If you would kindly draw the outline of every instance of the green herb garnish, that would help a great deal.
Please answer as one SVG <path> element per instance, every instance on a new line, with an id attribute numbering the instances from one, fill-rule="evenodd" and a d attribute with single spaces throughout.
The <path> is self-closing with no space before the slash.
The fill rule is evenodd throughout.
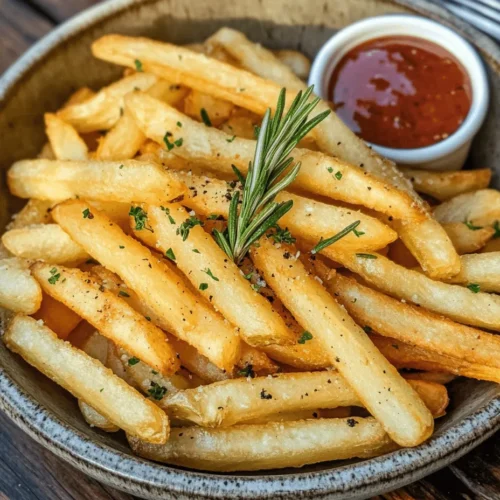
<path id="1" fill-rule="evenodd" d="M 311 250 L 311 254 L 315 254 L 321 251 L 325 248 L 335 243 L 344 237 L 352 231 L 362 222 L 358 220 L 348 226 L 333 236 L 325 240 L 321 239 L 315 247 Z"/>
<path id="2" fill-rule="evenodd" d="M 377 256 L 372 254 L 364 253 L 356 253 L 356 256 L 361 258 L 370 259 L 377 259 Z"/>
<path id="3" fill-rule="evenodd" d="M 135 59 L 134 63 L 135 65 L 136 71 L 141 72 L 143 72 L 143 68 L 141 60 Z"/>
<path id="4" fill-rule="evenodd" d="M 166 251 L 165 255 L 166 257 L 175 262 L 176 258 L 174 253 L 171 247 Z"/>
<path id="5" fill-rule="evenodd" d="M 205 108 L 201 108 L 200 113 L 203 123 L 208 127 L 212 127 L 212 124 L 208 114 Z"/>
<path id="6" fill-rule="evenodd" d="M 208 289 L 208 284 L 206 283 L 201 283 L 199 286 L 199 290 L 204 291 L 204 290 Z"/>
<path id="7" fill-rule="evenodd" d="M 305 344 L 306 342 L 307 341 L 312 340 L 313 336 L 309 331 L 304 331 L 301 335 L 297 342 L 300 344 Z"/>
<path id="8" fill-rule="evenodd" d="M 212 270 L 211 272 L 210 268 L 207 268 L 202 271 L 204 272 L 215 281 L 220 281 L 218 280 L 220 279 L 213 275 Z"/>
<path id="9" fill-rule="evenodd" d="M 483 228 L 482 226 L 477 226 L 472 223 L 473 222 L 468 221 L 464 221 L 464 223 L 470 230 L 474 231 L 479 230 Z"/>
<path id="10" fill-rule="evenodd" d="M 129 366 L 133 366 L 139 363 L 141 361 L 136 357 L 131 357 L 130 359 L 129 357 L 128 364 Z"/>
<path id="11" fill-rule="evenodd" d="M 467 285 L 467 288 L 474 293 L 479 293 L 480 291 L 480 285 L 478 284 L 471 284 Z"/>
<path id="12" fill-rule="evenodd" d="M 175 220 L 173 218 L 170 214 L 170 209 L 166 207 L 162 206 L 160 206 L 161 210 L 164 211 L 169 219 L 169 221 L 171 224 L 175 224 Z"/>
<path id="13" fill-rule="evenodd" d="M 164 387 L 153 381 L 151 381 L 150 388 L 148 389 L 148 393 L 150 394 L 152 398 L 156 400 L 160 400 L 164 397 L 167 392 L 167 388 Z"/>
<path id="14" fill-rule="evenodd" d="M 175 233 L 181 236 L 183 241 L 184 241 L 188 238 L 190 230 L 194 227 L 198 225 L 202 226 L 204 225 L 202 221 L 196 217 L 195 216 L 191 216 L 183 222 L 179 227 Z"/>
<path id="15" fill-rule="evenodd" d="M 119 296 L 126 297 L 130 297 L 130 295 L 126 292 L 124 290 L 120 290 L 118 294 Z"/>
<path id="16" fill-rule="evenodd" d="M 49 279 L 48 277 L 48 282 L 53 285 L 59 280 L 61 275 L 56 271 L 59 271 L 55 267 L 50 270 L 51 277 Z"/>
<path id="17" fill-rule="evenodd" d="M 95 216 L 91 213 L 89 208 L 87 208 L 81 213 L 83 214 L 83 218 L 93 219 L 94 217 Z"/>
<path id="18" fill-rule="evenodd" d="M 131 206 L 129 213 L 129 216 L 133 216 L 135 223 L 135 230 L 141 230 L 145 229 L 154 232 L 150 227 L 147 227 L 147 213 L 139 206 L 135 207 Z"/>
<path id="19" fill-rule="evenodd" d="M 253 369 L 253 365 L 251 364 L 247 364 L 244 368 L 239 371 L 238 374 L 248 378 L 248 377 L 255 378 L 256 375 L 254 370 Z"/>

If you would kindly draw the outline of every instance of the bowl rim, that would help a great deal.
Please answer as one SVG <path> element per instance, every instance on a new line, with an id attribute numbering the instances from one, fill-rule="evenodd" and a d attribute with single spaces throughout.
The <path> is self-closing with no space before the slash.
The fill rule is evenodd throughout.
<path id="1" fill-rule="evenodd" d="M 181 499 L 230 498 L 278 499 L 300 494 L 310 498 L 326 498 L 347 499 L 383 493 L 417 480 L 459 458 L 493 434 L 500 426 L 500 396 L 495 396 L 476 411 L 416 448 L 404 449 L 379 457 L 327 470 L 289 474 L 224 475 L 187 470 L 153 462 L 125 453 L 113 447 L 93 441 L 91 437 L 60 419 L 48 408 L 40 404 L 14 381 L 4 369 L 0 367 L 0 408 L 27 434 L 60 457 L 92 477 L 124 491 L 149 498 L 177 498 Z M 28 74 L 36 70 L 39 63 L 49 56 L 55 48 L 120 12 L 152 0 L 108 0 L 86 10 L 63 23 L 41 39 L 19 58 L 0 78 L 0 108 Z M 500 72 L 500 48 L 486 36 L 428 0 L 390 0 L 393 4 L 410 8 L 415 12 L 428 16 L 456 29 L 482 52 L 486 52 L 491 64 Z"/>

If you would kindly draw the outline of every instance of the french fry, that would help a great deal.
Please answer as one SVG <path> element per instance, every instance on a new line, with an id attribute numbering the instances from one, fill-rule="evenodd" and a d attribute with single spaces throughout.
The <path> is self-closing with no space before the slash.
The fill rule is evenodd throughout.
<path id="1" fill-rule="evenodd" d="M 462 222 L 457 222 L 453 223 L 446 223 L 442 225 L 450 238 L 458 254 L 460 255 L 477 252 L 488 244 L 488 243 L 495 233 L 495 230 L 491 227 L 484 227 L 471 230 L 467 225 Z"/>
<path id="2" fill-rule="evenodd" d="M 430 382 L 432 382 L 443 385 L 447 384 L 453 381 L 457 377 L 454 375 L 440 372 L 426 371 L 421 371 L 417 372 L 405 373 L 404 376 L 407 380 L 420 380 Z"/>
<path id="3" fill-rule="evenodd" d="M 363 330 L 350 318 L 346 312 L 308 271 L 300 261 L 284 256 L 288 251 L 288 256 L 296 254 L 285 247 L 277 248 L 266 238 L 261 238 L 259 247 L 251 247 L 251 256 L 256 266 L 263 274 L 267 282 L 290 311 L 311 336 L 319 338 L 332 363 L 355 391 L 362 403 L 383 426 L 394 440 L 399 444 L 407 446 L 414 446 L 422 442 L 432 433 L 433 425 L 432 416 L 417 395 L 380 353 L 370 341 Z M 385 404 L 380 404 L 382 396 Z M 300 341 L 307 341 L 305 337 Z"/>
<path id="4" fill-rule="evenodd" d="M 455 283 L 464 285 L 473 291 L 478 290 L 485 292 L 500 292 L 500 251 L 495 252 L 488 252 L 484 253 L 463 255 L 461 258 L 461 272 L 450 279 L 446 280 L 449 283 Z"/>
<path id="5" fill-rule="evenodd" d="M 64 104 L 62 108 L 67 107 L 84 102 L 95 95 L 95 92 L 91 89 L 87 87 L 81 87 L 70 95 L 70 96 Z"/>
<path id="6" fill-rule="evenodd" d="M 292 234 L 314 244 L 318 243 L 322 239 L 329 238 L 357 220 L 361 222 L 356 230 L 365 233 L 358 238 L 353 232 L 338 241 L 337 246 L 350 251 L 363 250 L 370 248 L 382 248 L 397 237 L 396 233 L 376 219 L 355 210 L 327 204 L 287 192 L 280 192 L 276 198 L 277 202 L 293 200 L 293 208 L 280 219 L 280 226 L 289 229 Z M 235 191 L 224 181 L 218 179 L 203 177 L 188 172 L 178 171 L 172 174 L 178 181 L 184 183 L 188 188 L 182 203 L 199 214 L 207 217 L 214 214 L 228 218 L 230 201 Z"/>
<path id="7" fill-rule="evenodd" d="M 499 238 L 495 236 L 495 238 L 488 242 L 481 251 L 482 253 L 485 252 L 495 252 L 500 251 L 500 240 Z"/>
<path id="8" fill-rule="evenodd" d="M 419 395 L 422 399 L 435 419 L 444 416 L 450 401 L 446 387 L 439 383 L 421 380 L 413 380 L 405 377 L 408 382 Z"/>
<path id="9" fill-rule="evenodd" d="M 305 55 L 298 51 L 292 50 L 277 50 L 273 53 L 278 59 L 292 70 L 294 74 L 302 80 L 306 81 L 309 75 L 311 67 L 311 63 L 309 59 Z"/>
<path id="10" fill-rule="evenodd" d="M 173 148 L 172 153 L 206 168 L 218 172 L 234 175 L 231 167 L 233 163 L 244 175 L 248 170 L 248 165 L 253 159 L 256 144 L 255 140 L 243 139 L 196 122 L 174 108 L 159 102 L 142 93 L 135 93 L 127 96 L 126 103 L 138 125 L 147 136 L 162 145 L 166 130 L 173 134 L 172 140 L 182 137 L 182 147 Z M 413 216 L 415 218 L 421 217 L 420 212 L 411 207 L 405 194 L 389 185 L 376 179 L 360 168 L 331 157 L 305 149 L 295 149 L 292 154 L 295 161 L 300 161 L 302 166 L 296 179 L 290 188 L 324 196 L 334 199 L 366 206 L 395 217 Z"/>
<path id="11" fill-rule="evenodd" d="M 184 86 L 173 84 L 168 81 L 163 79 L 160 79 L 145 92 L 152 97 L 173 106 L 177 106 L 181 105 L 186 96 L 189 94 L 189 89 Z"/>
<path id="12" fill-rule="evenodd" d="M 439 224 L 434 220 L 417 194 L 392 162 L 378 155 L 350 130 L 333 111 L 314 129 L 312 133 L 320 150 L 333 157 L 338 157 L 347 162 L 363 168 L 365 172 L 383 182 L 396 189 L 399 194 L 408 196 L 406 214 L 402 216 L 396 215 L 394 206 L 390 215 L 403 220 L 394 225 L 408 248 L 417 259 L 424 270 L 430 275 L 436 278 L 453 276 L 459 271 L 460 261 L 450 240 Z M 297 90 L 305 90 L 305 84 L 301 81 L 268 50 L 249 41 L 243 34 L 226 28 L 217 40 L 240 64 L 244 68 L 262 77 L 275 81 L 280 85 Z M 254 86 L 249 90 L 253 97 L 262 101 L 268 96 L 267 107 L 275 106 L 278 87 L 273 88 L 276 95 L 272 100 L 269 80 L 259 80 L 251 82 Z M 227 83 L 223 78 L 219 79 L 223 91 L 232 92 L 233 102 L 240 97 L 232 85 L 231 76 L 241 84 L 243 79 L 250 80 L 247 75 L 236 69 L 232 75 L 228 75 Z M 207 65 L 203 68 L 194 61 L 190 77 L 196 78 L 206 71 Z M 162 51 L 157 47 L 162 64 L 169 64 L 165 57 L 169 48 L 164 46 Z M 327 103 L 322 101 L 316 106 L 319 113 L 330 109 Z M 127 39 L 121 39 L 117 44 L 127 46 Z M 363 184 L 373 190 L 371 179 Z M 425 219 L 416 226 L 414 218 Z M 194 86 L 199 82 L 192 82 Z"/>
<path id="13" fill-rule="evenodd" d="M 385 357 L 395 366 L 399 369 L 408 368 L 444 373 L 500 383 L 500 372 L 499 368 L 469 362 L 469 361 L 436 353 L 420 347 L 413 346 L 392 338 L 375 335 L 370 335 L 371 340 Z"/>
<path id="14" fill-rule="evenodd" d="M 441 204 L 434 209 L 434 215 L 437 220 L 442 223 L 460 222 L 462 223 L 467 222 L 475 226 L 482 226 L 491 225 L 500 219 L 500 192 L 493 189 L 483 189 L 477 191 L 461 194 Z"/>
<path id="15" fill-rule="evenodd" d="M 253 347 L 242 341 L 241 356 L 236 366 L 239 368 L 238 374 L 243 375 L 253 372 L 260 376 L 273 374 L 279 371 L 279 366 L 273 361 L 261 350 Z"/>
<path id="16" fill-rule="evenodd" d="M 169 430 L 168 418 L 165 413 L 116 376 L 99 362 L 66 342 L 58 338 L 56 334 L 33 318 L 18 315 L 11 322 L 3 338 L 8 348 L 22 356 L 30 364 L 75 396 L 91 406 L 111 422 L 132 435 L 149 442 L 160 444 L 167 442 Z"/>
<path id="17" fill-rule="evenodd" d="M 416 191 L 422 193 L 429 195 L 438 200 L 445 201 L 460 194 L 487 188 L 491 179 L 491 169 L 462 170 L 458 171 L 440 172 L 413 169 L 404 167 L 400 169 L 403 173 L 412 183 Z"/>
<path id="18" fill-rule="evenodd" d="M 56 115 L 51 113 L 46 113 L 44 116 L 46 129 L 46 133 L 49 139 L 49 142 L 56 159 L 61 160 L 86 160 L 88 157 L 88 148 L 85 142 L 79 135 L 73 126 L 63 120 Z"/>
<path id="19" fill-rule="evenodd" d="M 119 431 L 119 427 L 111 422 L 105 417 L 99 413 L 93 408 L 82 400 L 78 400 L 78 405 L 83 417 L 88 424 L 92 427 L 96 427 L 106 432 L 115 432 Z"/>
<path id="20" fill-rule="evenodd" d="M 79 197 L 94 200 L 125 202 L 142 201 L 152 203 L 163 203 L 182 195 L 185 187 L 167 171 L 155 163 L 139 162 L 134 160 L 112 161 L 87 161 L 83 162 L 51 160 L 24 160 L 15 163 L 8 172 L 8 184 L 12 193 L 22 198 L 33 198 L 60 201 L 70 198 Z"/>
<path id="21" fill-rule="evenodd" d="M 184 101 L 184 113 L 198 121 L 206 122 L 206 125 L 217 127 L 226 121 L 231 115 L 234 106 L 232 103 L 218 99 L 206 94 L 195 91 L 191 91 Z"/>
<path id="22" fill-rule="evenodd" d="M 76 269 L 63 268 L 39 262 L 32 266 L 32 272 L 45 292 L 64 304 L 95 327 L 99 332 L 147 363 L 156 370 L 166 374 L 175 372 L 178 367 L 175 353 L 169 345 L 165 336 L 162 332 L 124 302 L 109 292 L 102 289 L 101 284 L 88 274 Z"/>
<path id="23" fill-rule="evenodd" d="M 126 382 L 132 387 L 139 390 L 139 387 L 137 383 L 125 369 L 124 364 L 120 358 L 121 348 L 117 347 L 111 340 L 108 344 L 107 353 L 105 363 L 105 365 L 113 371 L 113 373 L 122 379 Z"/>
<path id="24" fill-rule="evenodd" d="M 372 330 L 384 336 L 395 338 L 406 343 L 424 348 L 439 354 L 443 354 L 479 364 L 483 364 L 500 368 L 500 337 L 485 332 L 480 330 L 456 323 L 446 318 L 429 312 L 421 308 L 394 299 L 360 284 L 355 280 L 338 274 L 331 280 L 323 280 L 326 286 L 354 319 L 368 330 Z"/>
<path id="25" fill-rule="evenodd" d="M 2 237 L 2 242 L 9 251 L 15 256 L 27 259 L 37 259 L 56 264 L 76 265 L 88 259 L 89 255 L 64 232 L 58 224 L 39 224 L 31 225 L 18 229 L 12 229 L 4 233 Z"/>
<path id="26" fill-rule="evenodd" d="M 286 467 L 299 467 L 312 463 L 358 457 L 363 458 L 381 454 L 395 447 L 376 419 L 355 417 L 346 419 L 328 419 L 306 420 L 291 422 L 272 422 L 267 424 L 234 426 L 226 429 L 206 429 L 195 427 L 172 429 L 169 441 L 164 446 L 154 446 L 143 442 L 131 436 L 127 436 L 132 450 L 141 457 L 191 468 L 214 471 L 245 471 L 271 469 Z"/>
<path id="27" fill-rule="evenodd" d="M 325 255 L 330 256 L 361 277 L 376 288 L 399 299 L 403 299 L 437 313 L 442 314 L 461 323 L 493 330 L 500 330 L 500 297 L 492 294 L 482 293 L 475 293 L 459 285 L 455 285 L 434 281 L 418 271 L 410 270 L 396 264 L 379 254 L 341 254 L 328 247 L 325 251 Z"/>
<path id="28" fill-rule="evenodd" d="M 103 265 L 120 276 L 131 290 L 135 291 L 142 301 L 161 319 L 166 330 L 179 337 L 197 348 L 200 352 L 221 368 L 231 370 L 239 356 L 239 340 L 233 328 L 226 324 L 221 317 L 184 285 L 174 272 L 156 257 L 145 247 L 132 238 L 126 235 L 104 215 L 96 211 L 92 212 L 93 218 L 84 218 L 82 214 L 88 206 L 82 201 L 69 201 L 57 206 L 52 213 L 54 218 L 72 238 L 80 244 L 89 254 Z M 144 223 L 145 232 L 149 227 L 146 219 L 142 219 Z"/>
<path id="29" fill-rule="evenodd" d="M 100 141 L 95 155 L 95 159 L 102 160 L 124 160 L 131 159 L 136 155 L 146 138 L 125 106 L 123 114 L 116 123 Z"/>
<path id="30" fill-rule="evenodd" d="M 388 257 L 393 261 L 398 264 L 402 266 L 410 269 L 418 266 L 418 262 L 416 259 L 406 247 L 402 241 L 403 240 L 398 239 L 390 245 L 388 253 Z"/>
<path id="31" fill-rule="evenodd" d="M 146 205 L 142 207 L 147 216 L 152 232 L 147 236 L 153 236 L 156 241 L 155 247 L 164 254 L 170 251 L 178 267 L 195 287 L 223 314 L 225 318 L 238 328 L 240 334 L 247 343 L 254 346 L 263 346 L 271 344 L 291 344 L 294 339 L 293 333 L 288 329 L 280 316 L 272 309 L 271 304 L 262 297 L 241 274 L 236 264 L 229 260 L 226 254 L 200 225 L 191 228 L 187 237 L 179 233 L 179 227 L 191 218 L 188 211 L 179 204 L 167 204 L 163 206 Z M 140 239 L 147 232 L 135 230 L 135 236 Z"/>
<path id="32" fill-rule="evenodd" d="M 114 126 L 119 119 L 124 105 L 123 100 L 125 95 L 136 90 L 147 90 L 157 82 L 158 78 L 152 74 L 142 73 L 135 73 L 132 75 L 124 78 L 102 89 L 93 96 L 81 102 L 69 105 L 61 109 L 57 114 L 59 118 L 70 124 L 79 132 L 90 132 L 102 130 L 107 130 Z"/>
<path id="33" fill-rule="evenodd" d="M 215 383 L 198 388 L 180 391 L 167 398 L 168 413 L 170 417 L 188 421 L 204 427 L 226 427 L 249 420 L 268 417 L 274 414 L 348 406 L 363 406 L 356 394 L 339 374 L 331 371 L 278 374 L 271 377 L 245 378 L 233 379 Z M 435 384 L 411 381 L 410 385 L 420 394 L 426 396 L 422 399 L 435 416 L 441 415 L 448 402 L 446 387 Z M 443 405 L 443 391 L 446 396 L 446 405 Z"/>
<path id="34" fill-rule="evenodd" d="M 261 123 L 261 118 L 253 113 L 242 108 L 236 108 L 230 117 L 220 128 L 224 132 L 228 135 L 230 140 L 233 136 L 243 139 L 255 139 L 255 127 Z"/>
<path id="35" fill-rule="evenodd" d="M 0 306 L 14 312 L 29 314 L 33 314 L 40 308 L 42 300 L 42 292 L 40 286 L 32 276 L 29 268 L 30 262 L 14 257 L 0 260 Z"/>
<path id="36" fill-rule="evenodd" d="M 13 219 L 7 227 L 8 230 L 14 229 L 18 229 L 35 224 L 46 224 L 51 222 L 51 210 L 54 202 L 35 199 L 30 199 L 19 213 L 13 216 Z"/>
<path id="37" fill-rule="evenodd" d="M 49 142 L 45 143 L 40 152 L 37 156 L 37 158 L 42 159 L 48 159 L 52 160 L 56 159 L 54 152 L 51 146 Z"/>
<path id="38" fill-rule="evenodd" d="M 83 319 L 62 303 L 56 300 L 47 294 L 43 294 L 43 298 L 40 308 L 33 316 L 36 320 L 42 320 L 44 325 L 48 327 L 62 339 L 65 340 L 69 335 L 78 325 Z"/>

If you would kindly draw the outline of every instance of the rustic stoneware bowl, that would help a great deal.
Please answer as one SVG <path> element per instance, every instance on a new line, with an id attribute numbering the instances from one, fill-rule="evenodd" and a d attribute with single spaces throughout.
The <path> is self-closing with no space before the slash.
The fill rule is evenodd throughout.
<path id="1" fill-rule="evenodd" d="M 118 0 L 104 3 L 76 17 L 51 33 L 24 55 L 0 80 L 0 165 L 5 170 L 15 160 L 36 155 L 43 142 L 42 114 L 55 109 L 79 86 L 88 85 L 96 88 L 119 76 L 120 69 L 92 59 L 89 47 L 92 40 L 106 33 L 141 35 L 182 43 L 201 41 L 221 26 L 228 25 L 244 31 L 253 39 L 272 48 L 297 48 L 312 57 L 335 30 L 365 17 L 394 12 L 406 12 L 426 15 L 455 29 L 476 45 L 488 68 L 492 93 L 489 116 L 474 144 L 469 161 L 471 167 L 487 166 L 500 169 L 500 142 L 498 136 L 500 113 L 500 52 L 497 46 L 484 36 L 428 1 L 353 0 L 347 1 L 319 0 L 206 0 Z M 451 387 L 452 404 L 447 416 L 439 421 L 435 435 L 426 443 L 416 448 L 398 451 L 371 460 L 321 464 L 297 470 L 281 470 L 247 474 L 209 474 L 148 462 L 132 455 L 122 435 L 109 435 L 90 428 L 83 421 L 73 398 L 5 349 L 0 341 L 0 408 L 27 433 L 62 458 L 96 479 L 136 495 L 149 498 L 188 499 L 216 498 L 225 499 L 251 498 L 256 499 L 324 498 L 341 499 L 363 498 L 390 490 L 416 480 L 446 465 L 469 451 L 500 427 L 500 387 L 489 383 L 458 380 Z M 0 211 L 4 220 L 19 207 L 19 202 L 8 198 L 4 188 L 0 195 Z"/>

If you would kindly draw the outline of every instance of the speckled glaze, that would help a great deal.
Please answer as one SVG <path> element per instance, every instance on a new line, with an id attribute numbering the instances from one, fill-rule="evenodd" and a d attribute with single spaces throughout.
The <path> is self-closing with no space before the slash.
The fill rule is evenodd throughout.
<path id="1" fill-rule="evenodd" d="M 205 0 L 117 0 L 107 2 L 89 10 L 59 27 L 28 51 L 0 80 L 0 165 L 4 170 L 16 159 L 35 156 L 43 142 L 42 112 L 57 109 L 74 89 L 83 85 L 97 87 L 118 76 L 121 70 L 92 59 L 89 49 L 90 41 L 105 33 L 116 32 L 134 35 L 145 35 L 178 43 L 201 41 L 222 25 L 231 25 L 246 32 L 251 38 L 273 48 L 298 48 L 312 57 L 323 43 L 335 30 L 364 17 L 393 12 L 419 13 L 434 18 L 455 29 L 477 46 L 488 68 L 492 94 L 489 116 L 474 144 L 470 159 L 470 167 L 489 166 L 497 169 L 496 187 L 500 170 L 500 48 L 487 38 L 430 2 L 422 0 L 351 0 L 345 3 L 326 0 Z M 123 436 L 106 434 L 88 427 L 81 417 L 74 399 L 10 352 L 0 342 L 0 408 L 27 433 L 59 456 L 93 477 L 114 487 L 145 498 L 190 500 L 210 498 L 227 499 L 359 499 L 385 492 L 419 479 L 461 457 L 500 428 L 500 387 L 493 384 L 468 380 L 457 380 L 450 386 L 452 404 L 446 417 L 438 421 L 436 433 L 429 441 L 415 448 L 397 451 L 371 460 L 320 464 L 303 468 L 247 474 L 208 474 L 149 462 L 132 455 Z M 0 180 L 0 225 L 19 206 L 19 202 L 9 198 L 2 186 L 4 175 Z"/>

